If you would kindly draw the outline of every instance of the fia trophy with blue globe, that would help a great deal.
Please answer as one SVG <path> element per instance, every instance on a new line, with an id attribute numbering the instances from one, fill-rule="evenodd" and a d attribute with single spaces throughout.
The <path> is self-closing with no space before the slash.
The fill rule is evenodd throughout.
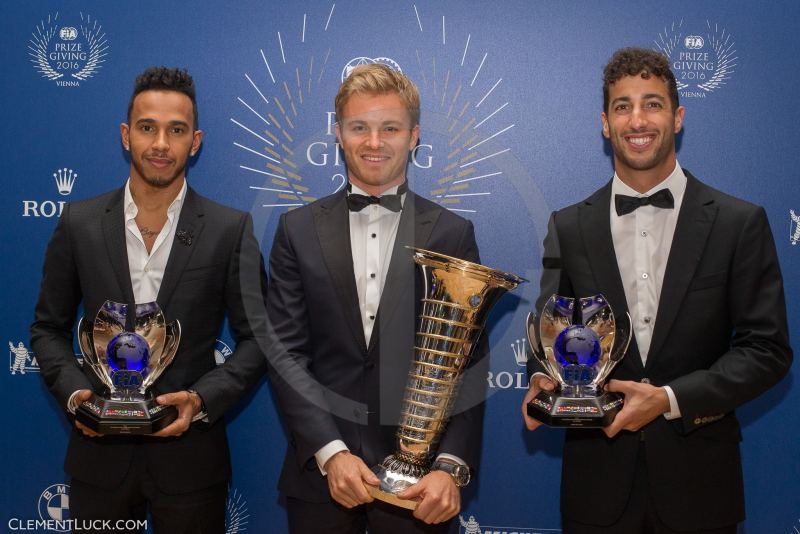
<path id="1" fill-rule="evenodd" d="M 526 406 L 528 415 L 549 426 L 562 427 L 604 427 L 611 423 L 623 404 L 622 396 L 604 390 L 603 386 L 610 373 L 626 352 L 632 336 L 629 314 L 616 318 L 610 305 L 602 295 L 577 299 L 578 310 L 574 299 L 553 294 L 544 306 L 539 318 L 533 311 L 527 317 L 527 335 L 534 356 L 550 379 L 558 385 L 554 392 L 542 391 Z"/>
<path id="2" fill-rule="evenodd" d="M 95 394 L 76 409 L 76 419 L 91 429 L 102 434 L 149 434 L 159 431 L 177 418 L 177 409 L 173 406 L 157 404 L 150 388 L 172 361 L 177 351 L 181 335 L 180 323 L 176 320 L 167 325 L 162 311 L 156 302 L 135 305 L 134 332 L 125 331 L 128 305 L 108 300 L 99 310 L 94 321 L 81 320 L 78 327 L 79 345 L 84 358 L 84 364 L 89 366 L 107 389 L 102 396 Z"/>

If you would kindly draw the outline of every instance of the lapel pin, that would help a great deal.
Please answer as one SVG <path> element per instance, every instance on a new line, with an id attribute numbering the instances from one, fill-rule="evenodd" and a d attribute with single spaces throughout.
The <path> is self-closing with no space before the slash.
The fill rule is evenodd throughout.
<path id="1" fill-rule="evenodd" d="M 179 242 L 185 246 L 191 246 L 193 238 L 193 234 L 191 230 L 180 229 L 176 232 L 176 236 Z"/>

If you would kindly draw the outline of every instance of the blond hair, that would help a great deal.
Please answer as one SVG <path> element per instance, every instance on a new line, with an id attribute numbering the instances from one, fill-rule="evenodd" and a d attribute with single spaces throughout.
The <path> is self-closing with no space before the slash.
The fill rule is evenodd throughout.
<path id="1" fill-rule="evenodd" d="M 357 66 L 340 86 L 335 99 L 335 109 L 338 121 L 342 119 L 344 108 L 352 95 L 357 94 L 377 95 L 387 93 L 396 93 L 404 104 L 410 116 L 412 128 L 419 124 L 420 114 L 420 98 L 416 85 L 405 75 L 383 64 L 374 63 Z"/>

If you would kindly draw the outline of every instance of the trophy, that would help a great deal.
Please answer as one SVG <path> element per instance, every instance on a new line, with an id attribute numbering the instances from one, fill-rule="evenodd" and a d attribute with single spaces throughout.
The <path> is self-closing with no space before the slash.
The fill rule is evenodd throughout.
<path id="1" fill-rule="evenodd" d="M 415 252 L 414 259 L 422 271 L 425 289 L 416 337 L 414 360 L 405 389 L 397 435 L 398 449 L 373 469 L 380 481 L 379 487 L 369 487 L 371 494 L 377 499 L 409 509 L 415 509 L 418 502 L 398 498 L 396 494 L 416 483 L 430 471 L 430 462 L 443 433 L 455 400 L 462 372 L 467 364 L 481 334 L 490 309 L 504 293 L 517 287 L 525 279 L 474 263 L 421 249 L 412 248 Z"/>
<path id="2" fill-rule="evenodd" d="M 580 307 L 580 324 L 574 324 L 572 319 L 576 316 L 575 299 L 552 295 L 543 308 L 539 319 L 533 311 L 527 318 L 527 336 L 534 356 L 550 379 L 558 384 L 554 392 L 542 391 L 526 406 L 528 415 L 550 426 L 563 427 L 603 427 L 609 425 L 623 404 L 623 398 L 618 394 L 604 391 L 603 386 L 610 373 L 624 355 L 630 342 L 632 334 L 629 314 L 616 318 L 609 304 L 602 295 L 578 299 Z"/>
<path id="3" fill-rule="evenodd" d="M 79 345 L 84 358 L 84 364 L 89 366 L 108 390 L 101 396 L 95 394 L 76 409 L 76 419 L 94 431 L 104 434 L 149 434 L 159 431 L 177 418 L 177 410 L 174 406 L 157 404 L 149 389 L 173 360 L 180 341 L 180 323 L 176 321 L 166 324 L 162 311 L 156 302 L 135 305 L 134 332 L 125 331 L 128 305 L 109 301 L 104 302 L 93 322 L 81 319 L 78 328 Z"/>

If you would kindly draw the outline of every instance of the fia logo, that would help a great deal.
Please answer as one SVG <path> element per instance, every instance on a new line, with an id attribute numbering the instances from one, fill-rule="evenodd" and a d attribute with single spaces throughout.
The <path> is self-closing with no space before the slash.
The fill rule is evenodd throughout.
<path id="1" fill-rule="evenodd" d="M 22 213 L 23 217 L 45 218 L 60 217 L 66 201 L 62 200 L 55 201 L 49 200 L 40 201 L 36 200 L 23 200 Z M 71 194 L 77 179 L 78 175 L 73 169 L 65 167 L 54 170 L 52 174 L 58 194 L 62 196 L 67 196 Z"/>
<path id="2" fill-rule="evenodd" d="M 9 340 L 9 348 L 10 352 L 9 356 L 10 366 L 10 371 L 12 375 L 19 374 L 23 375 L 27 372 L 39 372 L 39 367 L 32 352 L 26 347 L 22 341 L 19 341 L 16 346 Z"/>
<path id="3" fill-rule="evenodd" d="M 54 81 L 60 87 L 77 87 L 81 82 L 95 75 L 105 61 L 109 48 L 105 32 L 97 20 L 90 15 L 80 12 L 80 19 L 73 17 L 74 20 L 67 21 L 56 12 L 40 22 L 33 31 L 28 46 L 28 54 L 34 67 L 44 78 Z"/>
<path id="4" fill-rule="evenodd" d="M 796 214 L 794 210 L 789 209 L 791 221 L 790 222 L 790 241 L 791 245 L 797 245 L 800 240 L 800 215 Z"/>
<path id="5" fill-rule="evenodd" d="M 517 366 L 523 368 L 523 370 L 514 372 L 503 371 L 496 373 L 489 371 L 487 377 L 489 387 L 495 389 L 511 389 L 509 388 L 528 390 L 528 385 L 527 374 L 525 370 L 528 358 L 527 351 L 527 343 L 524 338 L 515 340 L 511 345 L 512 352 Z"/>
<path id="6" fill-rule="evenodd" d="M 246 531 L 249 516 L 247 503 L 242 497 L 241 493 L 234 489 L 230 488 L 226 507 L 225 530 L 225 534 L 239 534 Z"/>
<path id="7" fill-rule="evenodd" d="M 342 72 L 341 79 L 342 83 L 348 77 L 356 67 L 368 64 L 384 64 L 396 71 L 402 73 L 402 70 L 399 64 L 391 58 L 385 57 L 372 58 L 366 57 L 356 57 L 347 62 Z"/>
<path id="8" fill-rule="evenodd" d="M 660 32 L 655 42 L 656 48 L 665 54 L 670 60 L 672 69 L 676 77 L 678 91 L 681 97 L 696 98 L 703 98 L 728 82 L 735 70 L 737 60 L 735 44 L 729 32 L 715 23 L 706 20 L 704 25 L 691 25 L 681 20 L 673 23 Z"/>
<path id="9" fill-rule="evenodd" d="M 41 494 L 38 501 L 38 510 L 40 519 L 44 521 L 53 521 L 52 525 L 50 529 L 57 532 L 70 532 L 69 521 L 70 517 L 69 510 L 69 492 L 70 486 L 66 484 L 53 484 L 45 489 Z"/>

